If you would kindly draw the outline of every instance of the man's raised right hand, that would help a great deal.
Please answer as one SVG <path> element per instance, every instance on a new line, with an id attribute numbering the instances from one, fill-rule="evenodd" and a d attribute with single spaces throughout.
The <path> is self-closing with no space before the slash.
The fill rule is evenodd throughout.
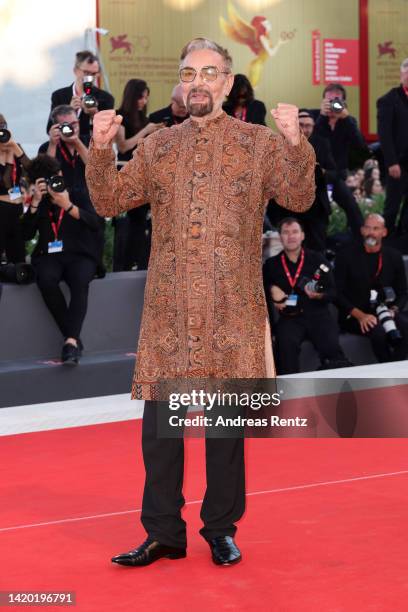
<path id="1" fill-rule="evenodd" d="M 122 115 L 117 115 L 115 110 L 109 109 L 111 110 L 104 110 L 96 113 L 93 120 L 93 143 L 96 148 L 101 149 L 110 148 L 113 141 L 118 131 L 123 119 Z"/>

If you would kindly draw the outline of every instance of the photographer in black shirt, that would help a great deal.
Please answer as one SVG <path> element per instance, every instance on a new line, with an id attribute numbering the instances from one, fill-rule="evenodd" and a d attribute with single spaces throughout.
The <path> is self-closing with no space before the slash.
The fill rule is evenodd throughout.
<path id="1" fill-rule="evenodd" d="M 88 194 L 85 178 L 85 165 L 87 161 L 90 137 L 86 135 L 80 135 L 80 125 L 75 111 L 71 106 L 65 105 L 60 105 L 53 110 L 51 114 L 51 120 L 52 124 L 49 131 L 49 141 L 43 143 L 39 148 L 38 153 L 42 154 L 44 153 L 57 159 L 61 167 L 65 183 L 70 190 L 80 191 Z"/>
<path id="2" fill-rule="evenodd" d="M 383 240 L 387 233 L 384 218 L 378 214 L 368 214 L 361 230 L 364 241 L 344 248 L 336 257 L 335 274 L 337 289 L 337 302 L 340 309 L 339 321 L 342 328 L 348 332 L 369 337 L 373 350 L 378 361 L 383 362 L 406 359 L 408 352 L 408 313 L 402 312 L 408 299 L 407 283 L 402 255 L 396 250 L 383 245 Z M 390 288 L 395 296 L 391 295 Z M 393 328 L 398 329 L 397 334 Z"/>
<path id="3" fill-rule="evenodd" d="M 277 358 L 277 368 L 280 375 L 299 372 L 299 356 L 302 343 L 307 339 L 311 340 L 320 357 L 323 368 L 343 367 L 351 365 L 345 357 L 339 343 L 337 325 L 330 312 L 328 306 L 335 297 L 335 283 L 328 263 L 320 253 L 301 247 L 305 237 L 300 221 L 293 217 L 288 217 L 279 222 L 279 231 L 284 251 L 266 260 L 263 271 L 265 289 L 279 313 L 279 320 L 272 326 L 276 340 Z"/>
<path id="4" fill-rule="evenodd" d="M 51 115 L 52 125 L 49 132 L 49 140 L 41 145 L 38 152 L 40 154 L 44 153 L 56 159 L 60 165 L 65 184 L 71 196 L 83 202 L 87 201 L 87 208 L 93 208 L 90 198 L 85 178 L 85 166 L 87 162 L 90 136 L 80 134 L 80 126 L 74 109 L 66 105 L 62 105 L 55 108 Z M 98 276 L 102 277 L 106 274 L 103 262 L 104 234 L 105 220 L 98 216 L 101 230 L 98 234 L 99 245 L 98 266 Z"/>
<path id="5" fill-rule="evenodd" d="M 51 102 L 51 110 L 50 115 L 54 108 L 61 105 L 70 105 L 74 110 L 80 123 L 80 134 L 90 136 L 92 128 L 93 117 L 96 112 L 114 108 L 114 99 L 111 94 L 95 86 L 94 81 L 99 77 L 100 71 L 100 66 L 98 58 L 90 50 L 76 52 L 74 69 L 75 81 L 71 85 L 57 90 L 52 93 Z M 87 103 L 86 90 L 89 86 L 92 90 L 89 97 L 94 98 L 95 104 L 91 104 Z M 49 132 L 52 122 L 51 115 L 47 125 L 47 132 Z"/>
<path id="6" fill-rule="evenodd" d="M 33 239 L 38 231 L 38 241 L 32 256 L 32 262 L 37 272 L 37 283 L 46 304 L 57 324 L 64 338 L 61 358 L 63 363 L 69 365 L 76 365 L 81 355 L 82 345 L 80 334 L 87 308 L 89 285 L 96 272 L 99 254 L 99 234 L 101 230 L 100 219 L 89 202 L 89 198 L 81 192 L 70 193 L 65 189 L 59 163 L 56 159 L 47 155 L 40 155 L 33 159 L 27 170 L 27 180 L 33 190 L 32 201 L 22 220 L 24 236 L 27 241 Z M 70 301 L 68 305 L 58 284 L 64 279 L 70 290 Z"/>
<path id="7" fill-rule="evenodd" d="M 358 205 L 351 191 L 347 186 L 345 182 L 347 174 L 349 152 L 351 148 L 366 149 L 367 147 L 363 137 L 358 127 L 356 119 L 351 116 L 347 108 L 345 88 L 340 84 L 330 84 L 324 89 L 320 112 L 316 119 L 315 134 L 329 140 L 337 170 L 328 172 L 326 176 L 327 183 L 333 185 L 333 199 L 346 213 L 348 224 L 355 237 L 360 238 L 360 228 L 363 223 L 363 217 Z"/>

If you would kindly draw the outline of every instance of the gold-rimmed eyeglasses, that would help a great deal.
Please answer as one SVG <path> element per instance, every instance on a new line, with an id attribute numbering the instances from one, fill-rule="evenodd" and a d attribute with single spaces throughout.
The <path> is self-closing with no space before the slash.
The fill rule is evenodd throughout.
<path id="1" fill-rule="evenodd" d="M 219 74 L 230 74 L 230 71 L 223 71 L 219 70 L 216 66 L 203 66 L 199 72 L 201 77 L 204 82 L 213 82 L 217 79 Z M 185 67 L 179 70 L 179 74 L 181 82 L 193 82 L 197 75 L 198 71 L 191 67 Z"/>

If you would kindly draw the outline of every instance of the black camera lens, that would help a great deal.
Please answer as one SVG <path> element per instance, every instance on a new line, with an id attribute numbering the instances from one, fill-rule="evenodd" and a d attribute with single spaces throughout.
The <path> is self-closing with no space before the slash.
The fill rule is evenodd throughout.
<path id="1" fill-rule="evenodd" d="M 345 105 L 342 99 L 338 97 L 336 97 L 330 101 L 330 107 L 333 112 L 338 113 L 342 112 L 345 107 Z"/>
<path id="2" fill-rule="evenodd" d="M 9 130 L 5 128 L 0 128 L 0 143 L 4 144 L 8 142 L 11 138 L 11 134 Z"/>
<path id="3" fill-rule="evenodd" d="M 46 179 L 46 182 L 50 189 L 55 192 L 60 193 L 64 191 L 66 187 L 65 184 L 64 179 L 62 176 L 58 175 L 54 175 Z"/>
<path id="4" fill-rule="evenodd" d="M 95 97 L 91 95 L 85 95 L 83 99 L 83 101 L 86 107 L 90 109 L 93 108 L 95 108 L 97 105 L 97 101 Z"/>
<path id="5" fill-rule="evenodd" d="M 73 127 L 71 123 L 65 122 L 58 126 L 60 131 L 63 136 L 71 137 L 75 132 Z"/>

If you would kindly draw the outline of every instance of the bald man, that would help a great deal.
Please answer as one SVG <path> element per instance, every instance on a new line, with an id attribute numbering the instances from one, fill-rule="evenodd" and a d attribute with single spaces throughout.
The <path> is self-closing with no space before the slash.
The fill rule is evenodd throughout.
<path id="1" fill-rule="evenodd" d="M 336 256 L 335 274 L 340 312 L 339 322 L 344 331 L 369 337 L 374 354 L 379 362 L 396 361 L 406 359 L 408 352 L 408 317 L 406 312 L 402 312 L 408 300 L 407 281 L 402 257 L 399 251 L 383 245 L 383 240 L 387 234 L 384 218 L 378 214 L 369 214 L 365 219 L 361 231 L 363 241 L 345 248 Z M 379 318 L 379 311 L 369 303 L 372 289 L 378 292 L 378 303 L 384 302 L 384 288 L 392 288 L 395 293 L 395 299 L 390 306 L 390 312 L 401 337 L 397 343 L 392 342 Z"/>
<path id="2" fill-rule="evenodd" d="M 189 116 L 183 99 L 181 85 L 179 84 L 173 88 L 170 105 L 153 113 L 150 114 L 149 121 L 153 123 L 165 123 L 167 127 L 171 127 L 173 125 L 182 123 Z"/>

